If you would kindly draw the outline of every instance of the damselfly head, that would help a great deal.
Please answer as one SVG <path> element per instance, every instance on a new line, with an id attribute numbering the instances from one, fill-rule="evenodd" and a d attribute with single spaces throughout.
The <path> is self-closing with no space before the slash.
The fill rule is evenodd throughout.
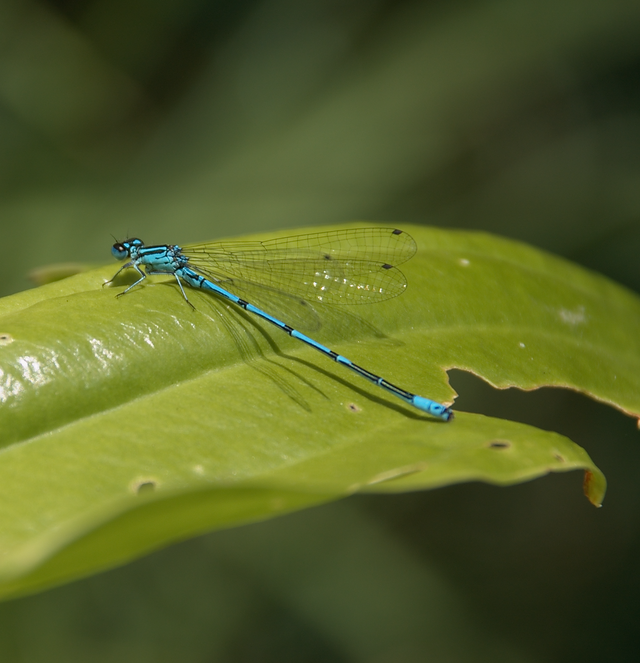
<path id="1" fill-rule="evenodd" d="M 142 240 L 136 238 L 132 238 L 122 242 L 117 242 L 113 245 L 111 250 L 112 254 L 116 259 L 121 260 L 125 259 L 131 255 L 132 248 L 144 246 Z"/>

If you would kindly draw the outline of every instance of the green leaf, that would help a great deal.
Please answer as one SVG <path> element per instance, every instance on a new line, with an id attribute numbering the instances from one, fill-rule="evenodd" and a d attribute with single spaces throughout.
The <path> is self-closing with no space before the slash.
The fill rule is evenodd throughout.
<path id="1" fill-rule="evenodd" d="M 154 276 L 121 299 L 113 296 L 125 286 L 101 287 L 117 268 L 113 264 L 0 301 L 0 446 L 0 595 L 7 597 L 33 591 L 130 560 L 157 547 L 208 530 L 248 522 L 331 500 L 355 492 L 417 490 L 473 479 L 508 485 L 556 471 L 585 470 L 585 494 L 598 506 L 604 494 L 605 479 L 583 449 L 562 436 L 517 423 L 458 412 L 451 423 L 432 420 L 275 329 L 202 292 L 188 292 L 196 311 L 185 304 L 175 282 Z M 454 367 L 472 371 L 500 388 L 553 385 L 574 388 L 636 416 L 640 411 L 640 346 L 636 334 L 640 317 L 639 299 L 610 281 L 526 246 L 487 235 L 407 227 L 420 246 L 417 256 L 403 268 L 410 284 L 405 295 L 377 306 L 332 307 L 321 311 L 323 325 L 312 336 L 369 369 L 410 390 L 447 403 L 454 399 L 444 371 Z"/>
<path id="2" fill-rule="evenodd" d="M 56 263 L 47 265 L 31 270 L 28 275 L 29 280 L 36 285 L 43 285 L 64 279 L 69 277 L 89 270 L 92 267 L 84 263 Z"/>

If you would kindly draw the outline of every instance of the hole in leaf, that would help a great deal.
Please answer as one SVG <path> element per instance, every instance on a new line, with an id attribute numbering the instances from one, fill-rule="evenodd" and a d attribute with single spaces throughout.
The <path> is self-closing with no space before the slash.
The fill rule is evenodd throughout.
<path id="1" fill-rule="evenodd" d="M 142 494 L 148 494 L 154 491 L 157 485 L 157 481 L 150 479 L 136 481 L 133 485 L 133 492 L 139 495 Z"/>

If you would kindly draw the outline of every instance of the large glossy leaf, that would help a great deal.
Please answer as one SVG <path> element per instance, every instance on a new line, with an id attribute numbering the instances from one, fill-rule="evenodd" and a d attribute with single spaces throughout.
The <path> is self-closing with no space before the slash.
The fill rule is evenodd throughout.
<path id="1" fill-rule="evenodd" d="M 196 311 L 184 304 L 175 282 L 157 279 L 117 300 L 114 295 L 123 288 L 101 287 L 116 269 L 112 265 L 0 301 L 1 432 L 0 471 L 0 593 L 9 597 L 105 568 L 194 533 L 264 518 L 360 491 L 414 490 L 474 479 L 509 485 L 554 471 L 585 469 L 585 493 L 597 505 L 604 495 L 604 478 L 582 449 L 562 436 L 515 423 L 460 412 L 450 424 L 428 418 L 278 331 L 201 292 L 189 292 Z M 525 246 L 482 234 L 408 228 L 419 243 L 418 255 L 403 268 L 411 285 L 403 296 L 377 306 L 337 307 L 318 312 L 323 324 L 312 335 L 367 368 L 412 391 L 449 403 L 454 398 L 444 372 L 453 366 L 475 372 L 498 387 L 563 386 L 579 390 L 637 416 L 640 411 L 640 342 L 635 335 L 640 319 L 640 303 L 635 296 L 603 278 Z"/>

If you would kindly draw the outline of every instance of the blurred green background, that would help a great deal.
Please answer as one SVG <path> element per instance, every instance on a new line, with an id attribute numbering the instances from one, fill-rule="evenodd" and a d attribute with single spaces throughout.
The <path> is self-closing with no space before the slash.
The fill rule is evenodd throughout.
<path id="1" fill-rule="evenodd" d="M 414 223 L 483 230 L 520 239 L 569 258 L 640 291 L 640 4 L 635 0 L 449 0 L 0 0 L 0 229 L 6 255 L 0 263 L 0 293 L 5 295 L 28 287 L 27 272 L 52 262 L 107 263 L 112 237 L 136 235 L 148 242 L 187 243 L 257 231 L 356 220 Z M 585 448 L 609 478 L 609 492 L 602 510 L 595 510 L 581 494 L 579 474 L 556 475 L 507 490 L 473 483 L 419 494 L 357 497 L 265 523 L 213 534 L 161 551 L 126 567 L 27 598 L 0 604 L 0 660 L 9 663 L 274 661 L 404 663 L 424 661 L 636 661 L 640 645 L 639 612 L 640 501 L 637 478 L 640 456 L 636 423 L 609 408 L 560 390 L 498 393 L 471 376 L 452 371 L 460 409 L 513 419 L 561 432 Z"/>

